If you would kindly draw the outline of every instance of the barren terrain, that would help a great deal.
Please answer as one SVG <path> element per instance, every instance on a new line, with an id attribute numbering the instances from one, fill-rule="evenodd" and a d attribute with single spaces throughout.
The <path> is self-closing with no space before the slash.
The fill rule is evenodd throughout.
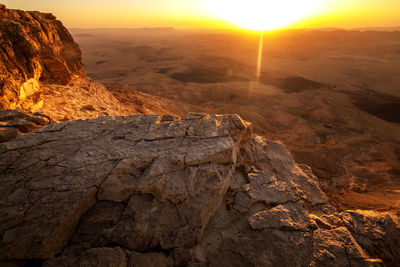
<path id="1" fill-rule="evenodd" d="M 397 266 L 400 261 L 399 156 L 399 106 L 397 62 L 398 33 L 327 31 L 292 31 L 265 35 L 263 69 L 255 76 L 258 35 L 212 31 L 178 31 L 171 29 L 111 30 L 75 30 L 75 36 L 83 46 L 87 68 L 92 78 L 88 77 L 82 61 L 82 51 L 64 25 L 52 14 L 8 9 L 0 3 L 0 150 L 0 266 L 121 266 L 365 266 Z"/>
<path id="2" fill-rule="evenodd" d="M 74 38 L 81 47 L 86 71 L 92 79 L 118 88 L 122 86 L 133 92 L 137 91 L 162 97 L 190 106 L 191 111 L 204 111 L 210 113 L 236 113 L 254 124 L 256 132 L 270 139 L 278 139 L 285 143 L 298 162 L 310 165 L 320 180 L 322 188 L 333 197 L 332 201 L 339 207 L 383 210 L 400 209 L 400 67 L 400 32 L 368 31 L 286 31 L 265 34 L 261 76 L 259 82 L 255 82 L 255 77 L 259 38 L 258 34 L 216 31 L 183 31 L 171 29 L 99 29 L 95 30 L 71 29 Z"/>

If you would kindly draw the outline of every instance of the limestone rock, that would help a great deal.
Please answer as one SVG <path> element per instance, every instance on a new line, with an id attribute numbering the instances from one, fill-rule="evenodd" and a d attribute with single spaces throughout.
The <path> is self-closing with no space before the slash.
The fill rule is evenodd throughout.
<path id="1" fill-rule="evenodd" d="M 38 105 L 43 105 L 40 101 L 40 89 L 39 80 L 49 82 L 64 84 L 69 83 L 72 78 L 83 74 L 83 65 L 81 61 L 81 52 L 78 45 L 74 41 L 72 37 L 60 21 L 56 20 L 54 16 L 50 14 L 37 12 L 27 12 L 19 10 L 13 10 L 7 9 L 3 6 L 0 10 L 0 41 L 2 49 L 0 51 L 0 109 L 17 108 L 28 108 Z"/>
<path id="2" fill-rule="evenodd" d="M 11 265 L 34 264 L 43 262 L 43 266 L 379 266 L 383 264 L 394 266 L 399 260 L 399 216 L 391 213 L 374 213 L 363 211 L 348 211 L 340 213 L 330 206 L 315 177 L 306 166 L 297 165 L 290 154 L 281 143 L 263 139 L 252 134 L 248 124 L 235 115 L 220 115 L 192 114 L 183 120 L 164 120 L 158 115 L 118 117 L 103 117 L 48 125 L 37 131 L 21 135 L 10 141 L 0 144 L 0 209 L 0 262 Z M 18 110 L 0 113 L 2 119 L 26 116 Z"/>
<path id="3" fill-rule="evenodd" d="M 345 227 L 339 227 L 332 230 L 319 229 L 314 232 L 314 253 L 313 255 L 314 259 L 310 266 L 325 266 L 329 265 L 336 266 L 383 266 L 381 259 L 376 259 L 369 257 L 356 241 Z"/>
<path id="4" fill-rule="evenodd" d="M 52 122 L 51 118 L 41 113 L 31 113 L 26 111 L 18 110 L 0 110 L 0 143 L 8 141 L 14 139 L 17 135 L 39 129 L 40 128 Z"/>
<path id="5" fill-rule="evenodd" d="M 366 251 L 372 255 L 377 255 L 389 266 L 395 266 L 400 258 L 400 223 L 399 216 L 389 213 L 379 213 L 372 211 L 359 210 L 355 211 L 347 211 L 341 214 L 341 218 L 346 226 L 352 234 L 354 238 Z"/>
<path id="6" fill-rule="evenodd" d="M 306 212 L 304 208 L 300 207 L 298 203 L 289 203 L 287 204 L 282 204 L 270 209 L 261 211 L 256 213 L 252 215 L 248 218 L 250 226 L 255 230 L 267 228 L 273 228 L 290 230 L 307 231 L 310 227 L 310 223 Z"/>
<path id="7" fill-rule="evenodd" d="M 130 258 L 129 265 L 127 266 L 132 267 L 140 267 L 144 266 L 151 267 L 164 267 L 173 266 L 172 262 L 168 259 L 166 255 L 162 253 L 149 253 L 145 254 L 135 253 L 131 253 Z"/>
<path id="8" fill-rule="evenodd" d="M 49 258 L 57 254 L 69 239 L 81 217 L 96 203 L 97 199 L 116 202 L 124 202 L 125 207 L 111 229 L 107 229 L 104 234 L 110 242 L 115 242 L 129 248 L 142 251 L 160 246 L 164 249 L 168 249 L 181 246 L 192 246 L 200 240 L 204 228 L 224 197 L 229 185 L 235 166 L 235 157 L 239 142 L 234 142 L 222 127 L 231 128 L 229 124 L 223 124 L 224 120 L 231 121 L 229 116 L 202 120 L 196 119 L 179 122 L 159 122 L 159 116 L 129 116 L 131 117 L 101 118 L 96 120 L 78 121 L 45 127 L 29 136 L 19 136 L 14 141 L 5 143 L 0 147 L 2 167 L 1 180 L 1 193 L 6 197 L 0 202 L 1 224 L 0 260 L 32 258 Z M 217 130 L 221 135 L 209 139 L 200 135 L 205 129 L 199 126 L 207 120 L 219 120 Z M 186 136 L 186 129 L 193 125 L 198 125 L 194 130 L 195 136 Z M 87 224 L 94 219 L 90 215 L 88 221 L 82 221 Z M 243 134 L 249 129 L 241 129 Z M 92 234 L 102 235 L 101 231 Z"/>
<path id="9" fill-rule="evenodd" d="M 126 253 L 120 248 L 93 248 L 86 251 L 85 253 L 78 257 L 72 258 L 66 257 L 62 257 L 55 259 L 48 260 L 44 262 L 43 267 L 53 267 L 83 266 L 81 267 L 87 266 L 110 267 L 126 267 L 128 260 Z"/>
<path id="10" fill-rule="evenodd" d="M 165 114 L 162 116 L 160 121 L 162 122 L 175 121 L 179 121 L 180 119 L 179 117 L 169 114 Z"/>

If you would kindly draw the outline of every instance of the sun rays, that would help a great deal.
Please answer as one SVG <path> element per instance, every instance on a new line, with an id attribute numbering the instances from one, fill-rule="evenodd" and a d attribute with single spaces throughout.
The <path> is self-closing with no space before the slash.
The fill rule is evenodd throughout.
<path id="1" fill-rule="evenodd" d="M 310 15 L 314 12 L 319 9 L 324 0 L 306 0 L 301 1 L 285 0 L 274 1 L 270 0 L 249 0 L 245 1 L 235 0 L 216 0 L 209 2 L 210 9 L 215 15 L 240 27 L 248 29 L 261 31 L 277 29 L 286 26 Z"/>

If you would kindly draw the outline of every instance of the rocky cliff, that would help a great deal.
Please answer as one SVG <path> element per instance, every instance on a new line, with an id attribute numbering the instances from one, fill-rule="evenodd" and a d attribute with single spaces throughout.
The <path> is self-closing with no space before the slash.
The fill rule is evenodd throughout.
<path id="1" fill-rule="evenodd" d="M 142 93 L 120 86 L 107 87 L 92 80 L 86 76 L 81 59 L 81 50 L 65 27 L 52 14 L 6 9 L 4 5 L 0 5 L 0 110 L 11 109 L 22 109 L 30 113 L 38 113 L 43 114 L 55 121 L 63 121 L 84 118 L 95 118 L 99 116 L 117 115 L 167 113 L 182 115 L 192 109 L 186 104 L 180 103 Z M 11 137 L 10 131 L 16 133 L 15 129 L 6 128 L 5 134 L 4 127 L 0 127 L 0 141 Z M 14 120 L 10 123 L 2 122 L 0 126 L 8 125 L 13 127 L 17 118 L 11 116 L 6 118 Z"/>
<path id="2" fill-rule="evenodd" d="M 13 108 L 29 108 L 33 106 L 41 104 L 38 95 L 40 92 L 39 80 L 46 82 L 64 84 L 68 84 L 74 76 L 80 76 L 83 72 L 83 65 L 81 62 L 81 52 L 78 45 L 74 42 L 72 37 L 63 25 L 51 14 L 6 9 L 5 6 L 0 4 L 0 95 L 2 98 L 0 102 L 0 109 Z"/>
<path id="3" fill-rule="evenodd" d="M 124 117 L 107 117 L 54 124 L 0 145 L 0 187 L 2 198 L 0 204 L 0 262 L 19 266 L 36 263 L 45 266 L 316 266 L 394 266 L 400 261 L 400 218 L 394 214 L 360 210 L 339 212 L 330 206 L 315 177 L 307 166 L 297 165 L 283 144 L 253 135 L 248 124 L 235 115 L 209 116 L 202 114 L 189 114 L 186 119 L 180 120 L 172 116 L 140 115 Z"/>
<path id="4" fill-rule="evenodd" d="M 29 111 L 5 110 L 0 112 L 0 243 L 0 266 L 385 266 L 396 266 L 400 260 L 400 214 L 359 210 L 337 211 L 319 187 L 318 180 L 307 166 L 296 164 L 288 150 L 281 143 L 265 139 L 252 133 L 251 125 L 236 115 L 213 115 L 191 113 L 183 120 L 173 115 L 102 116 L 107 115 L 160 112 L 165 114 L 170 108 L 182 114 L 186 108 L 176 108 L 174 103 L 162 99 L 106 87 L 85 77 L 73 78 L 79 75 L 84 76 L 80 59 L 80 50 L 64 27 L 49 14 L 8 10 L 0 5 L 0 69 L 2 96 L 2 108 L 21 107 Z M 103 117 L 84 120 L 73 119 L 99 116 Z M 28 112 L 37 109 L 46 113 Z"/>

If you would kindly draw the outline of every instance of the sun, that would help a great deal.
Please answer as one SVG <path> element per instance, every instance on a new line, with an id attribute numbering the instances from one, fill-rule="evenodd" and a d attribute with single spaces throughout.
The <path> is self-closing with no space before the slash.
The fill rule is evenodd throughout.
<path id="1" fill-rule="evenodd" d="M 277 29 L 284 27 L 309 16 L 316 12 L 321 6 L 323 0 L 246 0 L 242 1 L 238 0 L 211 0 L 209 3 L 209 8 L 212 13 L 219 18 L 223 19 L 240 27 L 248 29 L 261 31 Z"/>

